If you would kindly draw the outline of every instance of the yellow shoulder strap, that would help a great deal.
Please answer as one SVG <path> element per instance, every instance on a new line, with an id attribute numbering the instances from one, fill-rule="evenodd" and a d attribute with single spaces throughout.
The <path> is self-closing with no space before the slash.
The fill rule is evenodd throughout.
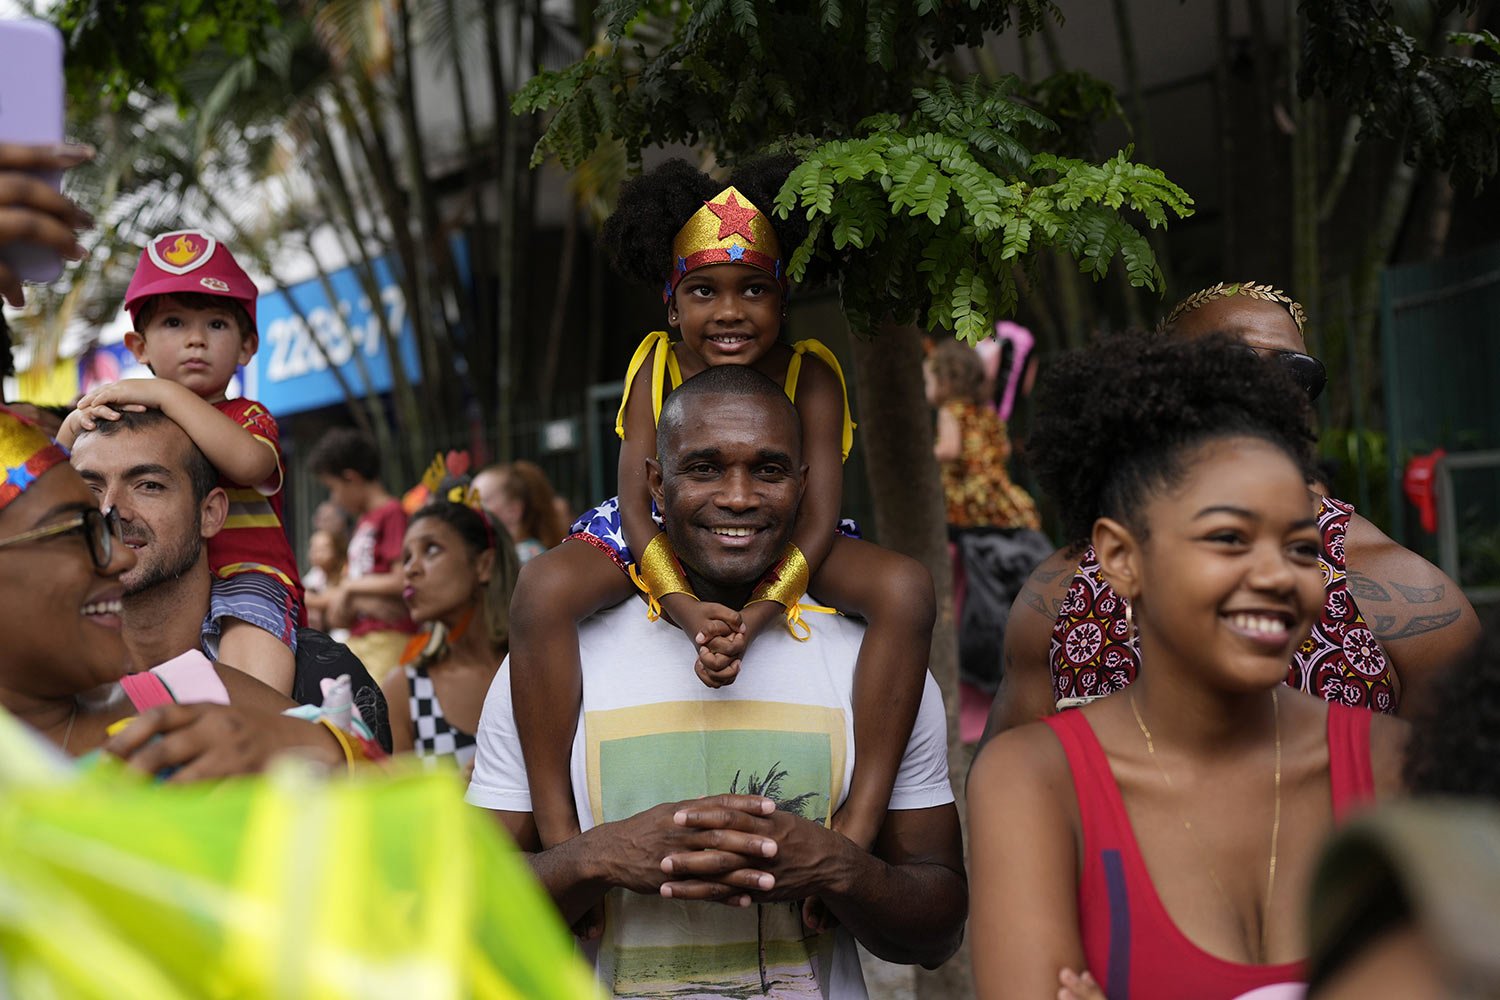
<path id="1" fill-rule="evenodd" d="M 828 365 L 838 378 L 843 398 L 843 422 L 841 438 L 842 459 L 846 461 L 852 448 L 855 425 L 849 408 L 847 384 L 841 367 L 835 355 L 820 341 L 810 338 L 792 344 L 794 355 L 789 363 L 785 381 L 785 390 L 789 399 L 795 403 L 797 386 L 803 355 L 811 353 Z"/>
<path id="2" fill-rule="evenodd" d="M 666 371 L 670 365 L 673 389 L 681 383 L 680 368 L 671 349 L 669 335 L 662 331 L 653 331 L 647 335 L 636 349 L 627 369 L 621 403 L 617 416 L 615 428 L 618 437 L 623 440 L 625 436 L 624 418 L 631 388 L 639 371 L 649 358 L 652 364 L 651 390 L 652 394 L 653 424 L 658 421 L 663 397 L 662 387 Z"/>
<path id="3" fill-rule="evenodd" d="M 665 354 L 667 371 L 671 381 L 671 389 L 675 390 L 682 384 L 683 378 L 676 353 L 671 348 L 670 342 L 666 334 L 662 334 L 662 349 Z M 656 413 L 659 419 L 660 407 L 666 393 L 658 392 L 656 398 L 657 402 Z"/>

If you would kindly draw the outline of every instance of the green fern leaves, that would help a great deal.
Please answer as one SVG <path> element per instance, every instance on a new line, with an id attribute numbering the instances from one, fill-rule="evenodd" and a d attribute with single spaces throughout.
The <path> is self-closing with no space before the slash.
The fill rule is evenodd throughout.
<path id="1" fill-rule="evenodd" d="M 1130 161 L 1128 149 L 1102 164 L 1044 154 L 1031 156 L 1015 135 L 1020 128 L 1047 129 L 1051 123 L 1012 97 L 1017 83 L 1009 78 L 994 86 L 939 81 L 914 95 L 916 110 L 907 120 L 881 115 L 862 121 L 859 137 L 828 142 L 812 149 L 784 185 L 774 207 L 780 215 L 802 210 L 815 227 L 790 260 L 790 276 L 799 279 L 815 255 L 831 261 L 840 277 L 844 305 L 853 323 L 867 324 L 888 314 L 899 320 L 918 319 L 933 329 L 942 327 L 971 342 L 989 334 L 996 319 L 1015 308 L 1017 267 L 1045 248 L 1062 248 L 1076 258 L 1083 272 L 1099 279 L 1119 257 L 1132 284 L 1159 290 L 1162 276 L 1145 238 L 1124 213 L 1134 213 L 1154 227 L 1191 213 L 1191 198 L 1156 169 Z"/>

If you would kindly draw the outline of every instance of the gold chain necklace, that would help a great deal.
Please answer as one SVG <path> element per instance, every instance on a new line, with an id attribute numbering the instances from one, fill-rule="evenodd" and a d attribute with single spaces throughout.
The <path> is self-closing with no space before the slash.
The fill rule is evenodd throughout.
<path id="1" fill-rule="evenodd" d="M 73 704 L 66 726 L 61 746 L 61 751 L 66 755 L 70 739 L 78 713 L 78 703 L 75 697 Z"/>
<path id="2" fill-rule="evenodd" d="M 1266 955 L 1266 936 L 1276 873 L 1281 807 L 1282 750 L 1278 692 L 1274 688 L 1272 692 L 1275 732 L 1274 808 L 1266 895 L 1260 931 L 1259 948 L 1256 957 L 1259 963 L 1263 963 Z M 1211 856 L 1189 819 L 1179 812 L 1179 818 L 1203 855 L 1211 881 L 1229 911 L 1233 912 L 1234 908 L 1210 861 Z M 1128 698 L 1136 721 L 1146 743 L 1148 755 L 1156 767 L 1169 791 L 1175 793 L 1175 788 L 1169 775 L 1156 757 L 1153 739 L 1139 711 L 1133 690 Z"/>

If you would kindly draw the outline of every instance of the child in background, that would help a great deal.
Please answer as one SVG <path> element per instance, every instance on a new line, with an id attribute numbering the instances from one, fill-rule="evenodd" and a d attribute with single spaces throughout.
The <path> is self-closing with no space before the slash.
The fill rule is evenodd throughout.
<path id="1" fill-rule="evenodd" d="M 379 683 L 399 662 L 400 656 L 415 628 L 402 601 L 401 547 L 408 520 L 400 501 L 389 493 L 381 482 L 379 452 L 374 442 L 356 430 L 342 428 L 329 431 L 310 452 L 307 465 L 328 490 L 333 503 L 358 520 L 349 542 L 344 581 L 326 592 L 330 623 L 349 627 L 347 644 Z"/>
<path id="2" fill-rule="evenodd" d="M 517 554 L 523 564 L 542 552 L 559 544 L 565 536 L 568 522 L 559 517 L 554 490 L 542 469 L 532 462 L 519 460 L 511 463 L 488 466 L 474 477 L 473 484 L 485 509 L 495 516 L 511 536 Z"/>
<path id="3" fill-rule="evenodd" d="M 1006 468 L 1011 450 L 1007 427 L 995 410 L 983 403 L 984 370 L 976 350 L 952 339 L 939 340 L 923 367 L 928 402 L 937 409 L 937 437 L 934 452 L 941 466 L 948 523 L 961 528 L 982 527 L 1040 529 L 1035 503 L 1025 491 L 1011 481 Z"/>
<path id="4" fill-rule="evenodd" d="M 869 626 L 859 654 L 852 707 L 856 764 L 849 791 L 831 822 L 847 838 L 867 848 L 881 828 L 898 766 L 911 732 L 926 671 L 935 607 L 930 577 L 917 562 L 846 535 L 836 535 L 843 469 L 854 435 L 841 371 L 832 353 L 818 341 L 782 342 L 786 297 L 785 256 L 801 242 L 802 217 L 775 221 L 758 207 L 771 204 L 791 164 L 766 160 L 738 169 L 727 186 L 677 159 L 627 184 L 603 233 L 618 269 L 663 290 L 669 324 L 680 336 L 652 332 L 634 354 L 617 423 L 620 436 L 619 497 L 582 516 L 569 540 L 526 565 L 512 605 L 512 691 L 540 837 L 550 847 L 579 830 L 567 776 L 581 693 L 577 622 L 646 589 L 650 612 L 667 614 L 697 653 L 694 671 L 711 688 L 733 682 L 748 643 L 764 629 L 786 627 L 800 637 L 818 626 L 800 620 L 806 596 L 867 618 Z M 806 485 L 795 528 L 782 560 L 752 596 L 743 613 L 698 601 L 657 523 L 647 485 L 647 461 L 655 458 L 656 416 L 667 393 L 706 368 L 723 364 L 746 364 L 783 386 L 802 418 Z M 630 684 L 629 667 L 622 663 L 621 683 Z"/>
<path id="5" fill-rule="evenodd" d="M 329 593 L 342 583 L 347 561 L 348 539 L 341 531 L 320 529 L 314 531 L 309 539 L 307 553 L 310 568 L 303 578 L 309 625 L 327 633 L 337 641 L 347 642 L 348 629 L 331 627 L 328 613 L 330 606 Z"/>
<path id="6" fill-rule="evenodd" d="M 126 347 L 157 377 L 121 381 L 86 394 L 64 422 L 57 439 L 67 448 L 99 419 L 117 419 L 119 409 L 160 409 L 180 426 L 219 472 L 231 509 L 223 529 L 207 543 L 210 566 L 218 578 L 212 592 L 210 615 L 219 633 L 216 659 L 252 675 L 286 695 L 292 691 L 298 626 L 305 624 L 302 584 L 282 519 L 284 477 L 276 419 L 260 404 L 247 398 L 226 399 L 226 390 L 238 367 L 248 364 L 259 346 L 255 318 L 258 290 L 225 246 L 200 231 L 178 231 L 154 237 L 143 252 L 124 299 L 135 329 L 125 336 Z"/>
<path id="7" fill-rule="evenodd" d="M 955 565 L 955 603 L 959 616 L 961 695 L 960 728 L 964 742 L 977 741 L 1001 673 L 1004 634 L 1012 602 L 1034 568 L 1053 551 L 1051 544 L 1041 532 L 1034 500 L 1011 480 L 1006 469 L 1011 450 L 1006 424 L 988 403 L 982 360 L 977 350 L 949 338 L 937 342 L 924 366 L 927 399 L 937 410 L 937 432 L 934 453 L 940 465 Z"/>

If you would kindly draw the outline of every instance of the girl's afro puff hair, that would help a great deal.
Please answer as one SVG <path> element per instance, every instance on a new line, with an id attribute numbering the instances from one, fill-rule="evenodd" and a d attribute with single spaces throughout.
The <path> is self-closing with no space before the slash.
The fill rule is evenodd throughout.
<path id="1" fill-rule="evenodd" d="M 796 210 L 788 220 L 774 215 L 775 196 L 798 161 L 793 157 L 785 155 L 755 158 L 735 170 L 727 181 L 719 181 L 682 159 L 672 159 L 622 185 L 616 208 L 603 226 L 602 241 L 617 272 L 653 287 L 660 287 L 669 276 L 672 259 L 672 245 L 678 231 L 701 206 L 727 186 L 733 185 L 762 211 L 776 231 L 785 261 L 808 234 L 806 219 Z"/>

